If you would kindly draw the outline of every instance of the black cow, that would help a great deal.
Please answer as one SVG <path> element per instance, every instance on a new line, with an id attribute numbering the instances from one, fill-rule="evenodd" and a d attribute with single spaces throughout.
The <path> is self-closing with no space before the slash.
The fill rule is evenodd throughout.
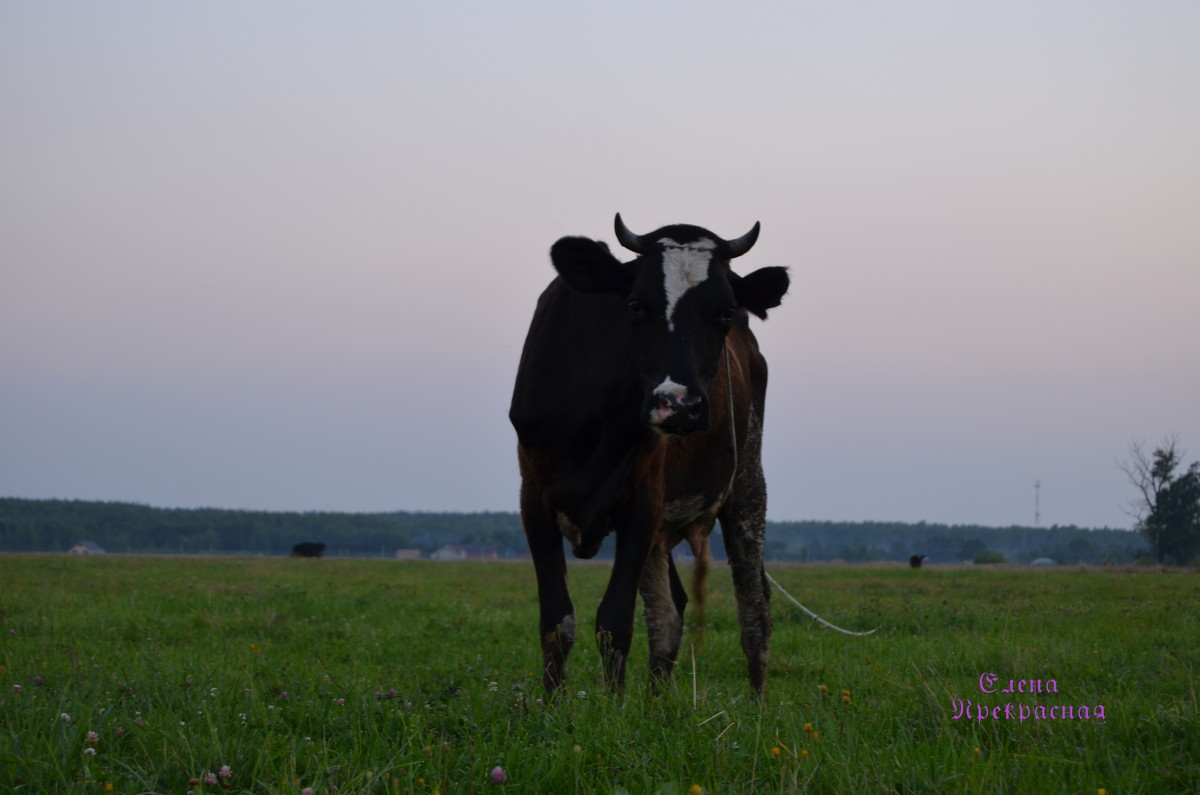
<path id="1" fill-rule="evenodd" d="M 617 240 L 640 256 L 632 262 L 620 263 L 603 243 L 580 237 L 561 238 L 549 252 L 558 275 L 539 298 L 519 366 L 509 415 L 518 435 L 522 520 L 537 574 L 545 688 L 552 691 L 564 684 L 564 667 L 576 635 L 575 610 L 568 594 L 562 536 L 571 542 L 576 557 L 593 558 L 609 533 L 616 532 L 615 563 L 595 621 L 606 681 L 615 690 L 623 687 L 638 592 L 643 596 L 649 638 L 651 678 L 657 689 L 669 676 L 680 647 L 686 596 L 669 551 L 685 538 L 697 554 L 700 573 L 713 523 L 720 519 L 737 595 L 742 644 L 753 689 L 763 695 L 770 635 L 769 592 L 763 568 L 766 492 L 760 457 L 767 370 L 748 322 L 749 313 L 762 318 L 780 303 L 790 283 L 785 267 L 767 267 L 741 277 L 730 269 L 730 261 L 746 253 L 756 241 L 760 226 L 729 242 L 700 227 L 674 224 L 642 236 L 631 233 L 616 215 Z"/>
<path id="2" fill-rule="evenodd" d="M 921 567 L 924 559 L 928 556 L 924 555 L 917 555 L 915 554 L 910 557 L 909 562 L 911 567 L 915 569 Z"/>
<path id="3" fill-rule="evenodd" d="M 291 557 L 319 558 L 323 557 L 326 546 L 324 543 L 312 542 L 299 542 L 292 547 Z"/>

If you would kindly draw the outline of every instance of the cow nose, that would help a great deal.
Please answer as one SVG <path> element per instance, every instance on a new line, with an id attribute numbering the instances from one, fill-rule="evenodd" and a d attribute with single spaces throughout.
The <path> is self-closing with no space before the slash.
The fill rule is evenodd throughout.
<path id="1" fill-rule="evenodd" d="M 648 403 L 650 424 L 661 432 L 682 434 L 702 428 L 708 422 L 704 395 L 674 381 L 668 376 L 652 392 Z"/>
<path id="2" fill-rule="evenodd" d="M 656 394 L 651 419 L 652 425 L 662 432 L 672 434 L 684 434 L 697 429 L 703 424 L 704 399 L 700 396 L 681 394 L 672 392 Z"/>
<path id="3" fill-rule="evenodd" d="M 659 415 L 665 418 L 681 415 L 691 420 L 699 419 L 703 400 L 700 396 L 686 395 L 680 396 L 674 393 L 658 394 L 658 407 Z"/>

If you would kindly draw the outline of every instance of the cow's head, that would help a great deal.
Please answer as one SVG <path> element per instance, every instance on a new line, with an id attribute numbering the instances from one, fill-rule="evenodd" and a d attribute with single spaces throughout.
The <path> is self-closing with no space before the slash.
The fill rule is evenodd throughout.
<path id="1" fill-rule="evenodd" d="M 640 255 L 626 264 L 615 259 L 604 244 L 580 236 L 560 239 L 551 249 L 554 267 L 570 287 L 582 293 L 618 295 L 626 300 L 626 320 L 632 327 L 633 351 L 643 390 L 642 418 L 658 432 L 680 434 L 706 429 L 710 421 L 709 391 L 720 365 L 725 336 L 737 323 L 745 323 L 747 312 L 765 318 L 768 310 L 779 305 L 790 281 L 784 267 L 766 267 L 741 277 L 731 270 L 729 261 L 748 252 L 758 237 L 759 223 L 739 239 L 725 240 L 698 226 L 672 225 L 641 236 L 629 231 L 618 214 L 615 220 L 617 238 L 624 247 Z"/>

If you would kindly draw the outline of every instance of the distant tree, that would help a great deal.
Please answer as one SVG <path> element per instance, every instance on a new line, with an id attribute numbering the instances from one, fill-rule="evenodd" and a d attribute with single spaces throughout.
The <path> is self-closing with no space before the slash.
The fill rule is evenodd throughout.
<path id="1" fill-rule="evenodd" d="M 1081 535 L 1070 540 L 1067 545 L 1067 559 L 1071 562 L 1087 563 L 1092 562 L 1096 554 L 1094 547 L 1086 537 Z"/>
<path id="2" fill-rule="evenodd" d="M 973 564 L 989 564 L 1006 563 L 1007 559 L 1002 553 L 990 549 L 986 549 L 976 555 L 973 559 Z"/>
<path id="3" fill-rule="evenodd" d="M 1141 441 L 1133 443 L 1130 449 L 1131 459 L 1118 463 L 1131 484 L 1138 490 L 1139 496 L 1132 504 L 1130 513 L 1137 521 L 1136 529 L 1149 541 L 1155 562 L 1172 562 L 1183 566 L 1200 556 L 1200 462 L 1193 462 L 1182 474 L 1177 474 L 1183 456 L 1176 437 L 1169 437 L 1148 456 Z"/>
<path id="4" fill-rule="evenodd" d="M 957 557 L 959 561 L 968 561 L 973 560 L 979 555 L 987 551 L 987 544 L 978 538 L 973 538 L 962 541 L 957 553 Z"/>

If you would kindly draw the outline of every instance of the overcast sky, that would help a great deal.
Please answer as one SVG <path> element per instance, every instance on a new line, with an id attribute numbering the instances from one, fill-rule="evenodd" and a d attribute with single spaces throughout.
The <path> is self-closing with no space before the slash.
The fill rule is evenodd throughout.
<path id="1" fill-rule="evenodd" d="M 1041 524 L 1126 527 L 1132 491 L 1115 465 L 1134 440 L 1177 434 L 1190 462 L 1200 455 L 1200 4 L 1060 2 L 688 3 L 531 3 L 0 3 L 0 496 L 118 500 L 162 506 L 341 511 L 517 509 L 516 439 L 506 416 L 516 364 L 537 295 L 554 274 L 546 252 L 560 235 L 586 235 L 610 242 L 615 211 L 637 232 L 685 221 L 733 238 L 762 221 L 760 242 L 737 266 L 790 265 L 792 292 L 756 331 L 771 368 L 765 446 L 770 518 L 1033 524 L 1035 479 L 1041 478 Z"/>

